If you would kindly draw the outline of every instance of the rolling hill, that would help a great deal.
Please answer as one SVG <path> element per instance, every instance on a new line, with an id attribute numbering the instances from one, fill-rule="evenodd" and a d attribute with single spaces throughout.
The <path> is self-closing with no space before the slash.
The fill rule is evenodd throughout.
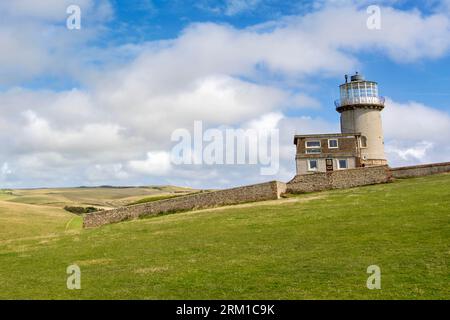
<path id="1" fill-rule="evenodd" d="M 24 195 L 29 200 L 18 202 L 19 197 L 7 190 L 0 194 L 0 298 L 5 299 L 230 299 L 423 299 L 427 298 L 450 299 L 448 282 L 450 275 L 450 173 L 420 178 L 400 180 L 387 184 L 293 196 L 285 199 L 162 216 L 110 225 L 95 229 L 81 230 L 81 218 L 58 208 L 65 200 L 60 198 L 60 189 L 42 191 Z M 76 263 L 81 269 L 81 290 L 67 290 L 66 285 L 66 267 Z M 382 290 L 367 290 L 367 268 L 370 264 L 381 267 Z M 100 193 L 94 196 L 89 194 L 92 190 L 78 191 L 76 202 L 109 204 L 113 196 Z M 42 200 L 42 192 L 56 193 L 54 201 Z M 131 195 L 135 201 L 145 195 Z"/>
<path id="2" fill-rule="evenodd" d="M 53 207 L 62 208 L 67 205 L 70 206 L 95 206 L 101 208 L 113 208 L 126 205 L 143 199 L 150 199 L 153 197 L 172 196 L 181 195 L 198 191 L 193 189 L 173 186 L 127 187 L 112 187 L 104 186 L 102 187 L 89 187 L 45 189 L 28 189 L 6 190 L 0 191 L 0 200 L 4 200 L 23 204 L 38 205 L 43 205 Z"/>

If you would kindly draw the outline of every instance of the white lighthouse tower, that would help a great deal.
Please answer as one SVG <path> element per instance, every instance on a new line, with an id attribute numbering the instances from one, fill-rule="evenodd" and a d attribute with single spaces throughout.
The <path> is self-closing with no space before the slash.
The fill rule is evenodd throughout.
<path id="1" fill-rule="evenodd" d="M 381 112 L 384 108 L 385 99 L 378 94 L 378 83 L 371 81 L 366 81 L 362 75 L 356 73 L 348 83 L 348 75 L 345 84 L 340 85 L 340 99 L 335 102 L 337 112 L 341 113 L 341 132 L 351 134 L 362 134 L 359 141 L 360 147 L 360 166 L 387 165 L 384 150 L 384 142 L 381 117 Z"/>

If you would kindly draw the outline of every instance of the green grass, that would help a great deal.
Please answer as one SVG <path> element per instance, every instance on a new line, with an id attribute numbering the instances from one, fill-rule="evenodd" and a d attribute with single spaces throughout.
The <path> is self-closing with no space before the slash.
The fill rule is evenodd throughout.
<path id="1" fill-rule="evenodd" d="M 101 299 L 386 299 L 450 299 L 449 279 L 450 245 L 450 174 L 397 181 L 395 183 L 301 195 L 286 199 L 217 209 L 183 213 L 121 223 L 96 229 L 80 230 L 80 221 L 74 220 L 62 210 L 52 223 L 48 222 L 50 236 L 45 239 L 43 223 L 36 226 L 41 238 L 30 238 L 27 233 L 32 229 L 38 215 L 24 214 L 30 225 L 20 226 L 3 218 L 0 226 L 16 239 L 0 241 L 0 298 Z M 66 290 L 66 267 L 74 262 L 81 267 L 81 290 Z M 366 270 L 369 265 L 379 265 L 382 273 L 382 290 L 368 290 L 366 286 Z M 46 209 L 39 213 L 47 217 Z M 14 215 L 22 216 L 17 210 Z"/>
<path id="2" fill-rule="evenodd" d="M 17 203 L 11 203 L 7 201 L 0 201 L 0 244 L 4 241 L 11 241 L 16 239 L 37 237 L 44 236 L 54 236 L 66 230 L 65 226 L 72 218 L 76 216 L 67 212 L 62 209 L 45 206 L 29 205 Z M 2 273 L 1 262 L 0 260 L 0 274 Z"/>

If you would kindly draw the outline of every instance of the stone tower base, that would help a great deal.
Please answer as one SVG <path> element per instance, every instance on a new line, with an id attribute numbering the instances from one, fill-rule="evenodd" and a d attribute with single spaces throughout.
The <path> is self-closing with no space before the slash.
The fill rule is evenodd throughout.
<path id="1" fill-rule="evenodd" d="M 376 166 L 383 166 L 388 164 L 387 160 L 383 159 L 369 159 L 367 160 L 361 160 L 360 165 L 361 163 L 361 166 L 369 167 Z"/>

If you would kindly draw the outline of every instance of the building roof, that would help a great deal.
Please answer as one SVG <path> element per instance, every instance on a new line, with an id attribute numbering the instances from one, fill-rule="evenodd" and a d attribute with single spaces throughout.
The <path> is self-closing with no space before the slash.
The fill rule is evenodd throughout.
<path id="1" fill-rule="evenodd" d="M 337 138 L 354 137 L 361 136 L 361 133 L 331 133 L 329 134 L 317 134 L 299 135 L 295 135 L 294 138 L 294 144 L 297 144 L 297 140 L 299 139 L 312 138 L 320 138 L 318 139 L 325 138 Z"/>

